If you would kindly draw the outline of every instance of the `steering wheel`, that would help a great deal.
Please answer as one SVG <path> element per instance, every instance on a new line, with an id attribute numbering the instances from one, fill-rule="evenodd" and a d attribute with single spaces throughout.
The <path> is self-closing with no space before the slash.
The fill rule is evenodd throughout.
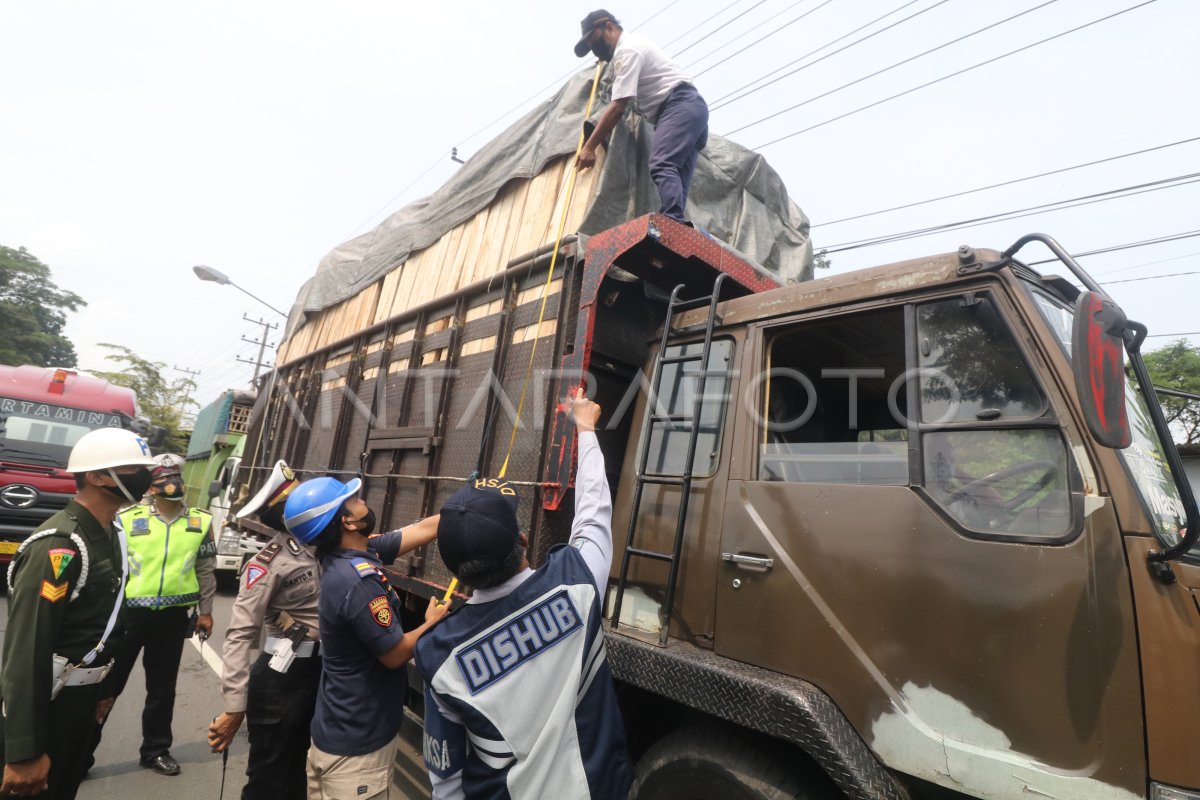
<path id="1" fill-rule="evenodd" d="M 1005 514 L 1004 519 L 1011 518 L 1029 500 L 1053 480 L 1058 471 L 1058 462 L 1043 459 L 1018 464 L 970 481 L 947 497 L 943 502 L 948 506 L 970 497 L 974 499 L 978 489 L 989 488 L 994 484 L 1018 476 L 1041 471 L 1041 475 L 1032 483 L 1009 499 L 1000 501 L 994 504 Z"/>

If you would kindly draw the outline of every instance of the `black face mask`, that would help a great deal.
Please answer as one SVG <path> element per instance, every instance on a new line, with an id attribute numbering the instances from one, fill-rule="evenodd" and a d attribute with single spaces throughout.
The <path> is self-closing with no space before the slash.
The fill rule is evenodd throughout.
<path id="1" fill-rule="evenodd" d="M 159 482 L 153 486 L 157 491 L 157 496 L 165 500 L 179 501 L 183 499 L 185 495 L 185 490 L 182 480 L 178 477 L 169 477 Z"/>
<path id="2" fill-rule="evenodd" d="M 126 475 L 119 475 L 110 469 L 105 473 L 116 481 L 116 485 L 105 485 L 102 487 L 120 500 L 134 503 L 138 502 L 150 487 L 152 480 L 150 470 L 146 468 L 139 468 L 136 472 Z"/>
<path id="3" fill-rule="evenodd" d="M 368 508 L 366 515 L 352 522 L 357 526 L 356 532 L 364 536 L 369 536 L 373 531 L 377 522 L 374 511 Z"/>
<path id="4" fill-rule="evenodd" d="M 596 41 L 591 48 L 594 55 L 601 60 L 607 62 L 611 62 L 615 52 L 605 39 L 601 38 Z"/>

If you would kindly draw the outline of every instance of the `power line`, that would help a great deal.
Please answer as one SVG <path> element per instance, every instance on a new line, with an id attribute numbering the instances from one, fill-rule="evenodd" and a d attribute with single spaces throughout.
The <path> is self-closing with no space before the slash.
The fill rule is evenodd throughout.
<path id="1" fill-rule="evenodd" d="M 1015 184 L 1097 165 L 1194 142 L 1200 141 L 1200 136 L 1182 140 L 1108 157 L 1010 180 L 901 205 L 811 225 L 812 228 L 832 225 L 910 208 Z"/>
<path id="2" fill-rule="evenodd" d="M 759 150 L 840 120 L 958 76 L 1035 47 L 1063 37 L 1151 4 L 1158 0 L 1145 0 L 1143 2 L 1114 13 L 1002 54 L 874 102 L 758 145 L 752 149 Z"/>
<path id="3" fill-rule="evenodd" d="M 739 19 L 765 3 L 767 0 L 760 0 L 749 8 L 736 15 L 721 26 L 715 28 L 675 53 L 672 57 L 676 59 L 681 55 L 688 50 L 721 30 L 726 26 Z M 823 5 L 833 0 L 826 0 Z"/>
<path id="4" fill-rule="evenodd" d="M 771 31 L 750 44 L 745 46 L 697 74 L 702 74 L 719 65 L 725 63 L 750 48 L 812 14 L 829 4 L 832 0 L 825 0 L 821 3 Z M 729 44 L 728 42 L 724 45 L 711 52 L 715 53 Z M 766 21 L 781 16 L 782 12 L 779 12 Z"/>
<path id="5" fill-rule="evenodd" d="M 1115 252 L 1200 237 L 1200 229 L 1136 241 L 1072 254 L 1072 258 L 1078 258 Z M 1023 262 L 1026 266 L 1035 266 L 1050 263 L 1061 263 L 1057 257 L 1035 261 Z"/>
<path id="6" fill-rule="evenodd" d="M 1187 332 L 1163 334 L 1148 334 L 1145 338 L 1174 337 L 1182 337 L 1200 335 L 1200 331 L 1196 332 Z"/>
<path id="7" fill-rule="evenodd" d="M 662 45 L 663 50 L 684 38 L 731 8 L 739 4 L 742 0 L 734 0 L 711 15 L 669 41 Z"/>
<path id="8" fill-rule="evenodd" d="M 1145 276 L 1129 279 L 1124 279 L 1113 281 L 1101 281 L 1099 285 L 1111 285 L 1160 279 L 1165 278 L 1169 278 L 1198 275 L 1200 271 L 1190 271 L 1184 272 L 1152 276 Z"/>
<path id="9" fill-rule="evenodd" d="M 1200 171 L 1187 174 L 1067 199 L 949 223 L 842 243 L 821 248 L 824 252 L 834 253 L 868 247 L 1001 221 L 1005 221 L 1107 201 L 1200 182 Z"/>
<path id="10" fill-rule="evenodd" d="M 772 76 L 781 71 L 873 25 L 913 4 L 919 0 L 910 0 L 900 6 L 840 36 L 769 72 L 718 98 L 709 107 L 714 111 L 730 104 L 764 88 L 873 38 L 940 6 L 950 0 L 940 0 L 929 6 L 831 52 L 822 57 L 766 82 L 754 88 L 749 87 Z M 725 62 L 723 61 L 706 68 L 701 74 Z"/>
<path id="11" fill-rule="evenodd" d="M 730 136 L 813 102 L 831 95 L 936 52 L 1029 14 L 1054 3 L 1059 0 L 1044 0 L 1040 4 L 1003 19 L 940 44 L 934 47 L 899 61 L 798 103 L 773 113 L 728 132 L 725 136 Z"/>
<path id="12" fill-rule="evenodd" d="M 691 62 L 683 67 L 685 71 L 689 70 L 694 66 L 714 54 L 724 49 L 733 43 L 772 21 L 785 12 L 802 4 L 807 0 L 794 0 L 790 5 L 773 15 L 761 21 L 729 40 Z M 916 2 L 919 0 L 911 0 L 911 2 Z M 695 77 L 701 73 L 696 73 Z"/>
<path id="13" fill-rule="evenodd" d="M 1200 251 L 1173 257 L 1115 269 L 1096 273 L 1098 275 L 1114 274 L 1153 265 L 1175 261 L 1193 257 L 1200 255 Z"/>

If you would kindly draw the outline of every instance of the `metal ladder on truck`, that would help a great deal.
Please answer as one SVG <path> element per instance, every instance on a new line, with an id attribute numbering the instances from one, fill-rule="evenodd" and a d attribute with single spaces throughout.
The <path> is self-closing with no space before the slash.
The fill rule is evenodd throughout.
<path id="1" fill-rule="evenodd" d="M 635 487 L 625 547 L 613 604 L 611 627 L 614 631 L 620 625 L 620 615 L 631 561 L 635 556 L 669 563 L 659 638 L 659 646 L 665 646 L 668 636 L 684 536 L 693 477 L 693 466 L 700 430 L 700 418 L 705 390 L 710 373 L 708 366 L 714 327 L 719 320 L 716 310 L 726 273 L 717 275 L 711 295 L 681 301 L 679 294 L 685 285 L 677 285 L 671 294 L 651 384 L 652 391 L 638 460 Z M 634 546 L 641 501 L 646 485 L 680 486 L 680 499 L 672 552 L 660 552 Z M 664 366 L 678 364 L 681 370 L 686 363 L 700 363 L 699 379 L 690 414 L 658 414 L 658 392 Z M 686 426 L 688 433 L 688 445 L 681 473 L 653 473 L 646 471 L 655 423 Z M 681 332 L 671 327 L 675 314 L 706 306 L 708 311 L 701 351 L 690 355 L 666 356 L 673 336 Z"/>

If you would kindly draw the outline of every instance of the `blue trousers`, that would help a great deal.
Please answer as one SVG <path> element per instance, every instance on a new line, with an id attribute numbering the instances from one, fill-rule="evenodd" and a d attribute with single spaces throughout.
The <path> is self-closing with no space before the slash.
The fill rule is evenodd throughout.
<path id="1" fill-rule="evenodd" d="M 687 197 L 698 153 L 707 143 L 709 110 L 707 104 L 695 88 L 689 84 L 681 84 L 668 95 L 655 126 L 653 143 L 649 159 L 649 172 L 660 194 L 662 214 L 682 222 L 686 222 L 685 212 Z"/>

